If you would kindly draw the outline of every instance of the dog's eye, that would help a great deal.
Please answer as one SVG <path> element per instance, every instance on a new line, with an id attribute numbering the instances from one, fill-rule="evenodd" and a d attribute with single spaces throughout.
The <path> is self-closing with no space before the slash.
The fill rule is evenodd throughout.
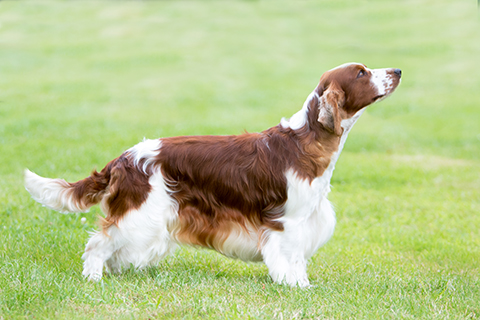
<path id="1" fill-rule="evenodd" d="M 360 70 L 357 76 L 357 78 L 358 78 L 362 77 L 366 75 L 366 73 L 363 69 L 361 70 Z"/>

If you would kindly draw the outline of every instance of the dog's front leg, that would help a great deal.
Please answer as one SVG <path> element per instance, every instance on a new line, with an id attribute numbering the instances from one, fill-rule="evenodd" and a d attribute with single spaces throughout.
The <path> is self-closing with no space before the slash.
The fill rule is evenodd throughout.
<path id="1" fill-rule="evenodd" d="M 292 242 L 287 231 L 277 232 L 279 231 L 271 231 L 265 244 L 262 249 L 263 260 L 269 269 L 269 273 L 273 281 L 280 284 L 285 283 L 291 286 L 307 287 L 309 284 L 308 277 L 306 271 L 306 260 L 303 250 L 299 248 L 296 242 Z"/>

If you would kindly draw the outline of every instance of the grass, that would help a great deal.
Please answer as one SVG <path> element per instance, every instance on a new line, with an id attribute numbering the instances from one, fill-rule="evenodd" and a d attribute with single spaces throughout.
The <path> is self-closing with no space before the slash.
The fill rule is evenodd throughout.
<path id="1" fill-rule="evenodd" d="M 204 318 L 297 319 L 392 318 L 459 319 L 480 317 L 479 259 L 480 255 L 480 130 L 478 58 L 480 54 L 479 16 L 474 3 L 442 1 L 354 1 L 312 2 L 213 2 L 1 2 L 0 12 L 0 319 L 33 318 L 123 319 L 138 318 Z M 338 223 L 333 239 L 310 260 L 308 271 L 313 288 L 303 290 L 272 284 L 265 266 L 227 259 L 211 251 L 184 248 L 154 268 L 105 278 L 98 284 L 87 282 L 81 277 L 83 248 L 100 212 L 97 207 L 87 214 L 62 215 L 37 205 L 22 187 L 22 171 L 25 166 L 44 176 L 65 178 L 71 181 L 81 179 L 145 137 L 203 134 L 230 134 L 267 129 L 297 111 L 324 71 L 347 61 L 360 61 L 371 67 L 397 67 L 403 69 L 403 82 L 394 96 L 369 108 L 353 129 L 333 176 L 330 198 L 336 205 Z"/>

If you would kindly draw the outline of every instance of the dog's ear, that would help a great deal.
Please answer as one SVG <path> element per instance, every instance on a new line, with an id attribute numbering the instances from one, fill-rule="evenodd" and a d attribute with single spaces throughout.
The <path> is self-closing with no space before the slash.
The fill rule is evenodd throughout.
<path id="1" fill-rule="evenodd" d="M 319 109 L 318 122 L 326 129 L 330 132 L 336 135 L 341 136 L 343 132 L 343 128 L 341 126 L 341 117 L 339 111 L 339 107 L 344 104 L 345 96 L 344 91 L 340 88 L 338 84 L 333 82 L 325 89 L 322 88 L 323 92 L 322 93 L 319 102 Z"/>

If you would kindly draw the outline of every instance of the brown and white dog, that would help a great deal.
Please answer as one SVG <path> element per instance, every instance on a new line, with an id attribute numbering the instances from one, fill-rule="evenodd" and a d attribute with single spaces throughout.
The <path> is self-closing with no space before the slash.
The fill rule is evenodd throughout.
<path id="1" fill-rule="evenodd" d="M 50 208 L 63 212 L 86 212 L 90 206 L 100 202 L 105 216 L 101 224 L 102 230 L 92 234 L 85 248 L 83 275 L 96 282 L 101 279 L 104 265 L 109 272 L 119 272 L 123 267 L 133 265 L 140 268 L 156 263 L 180 244 L 199 246 L 213 249 L 227 256 L 249 261 L 264 261 L 274 282 L 304 287 L 309 285 L 306 269 L 307 260 L 332 236 L 336 221 L 334 210 L 327 199 L 333 170 L 350 130 L 367 106 L 390 95 L 400 83 L 401 69 L 368 69 L 364 64 L 348 63 L 326 72 L 301 109 L 288 120 L 282 119 L 280 124 L 260 133 L 247 133 L 235 136 L 196 136 L 174 137 L 143 141 L 108 163 L 104 169 L 78 182 L 70 183 L 60 179 L 43 178 L 29 171 L 25 170 L 25 186 L 35 200 Z"/>

